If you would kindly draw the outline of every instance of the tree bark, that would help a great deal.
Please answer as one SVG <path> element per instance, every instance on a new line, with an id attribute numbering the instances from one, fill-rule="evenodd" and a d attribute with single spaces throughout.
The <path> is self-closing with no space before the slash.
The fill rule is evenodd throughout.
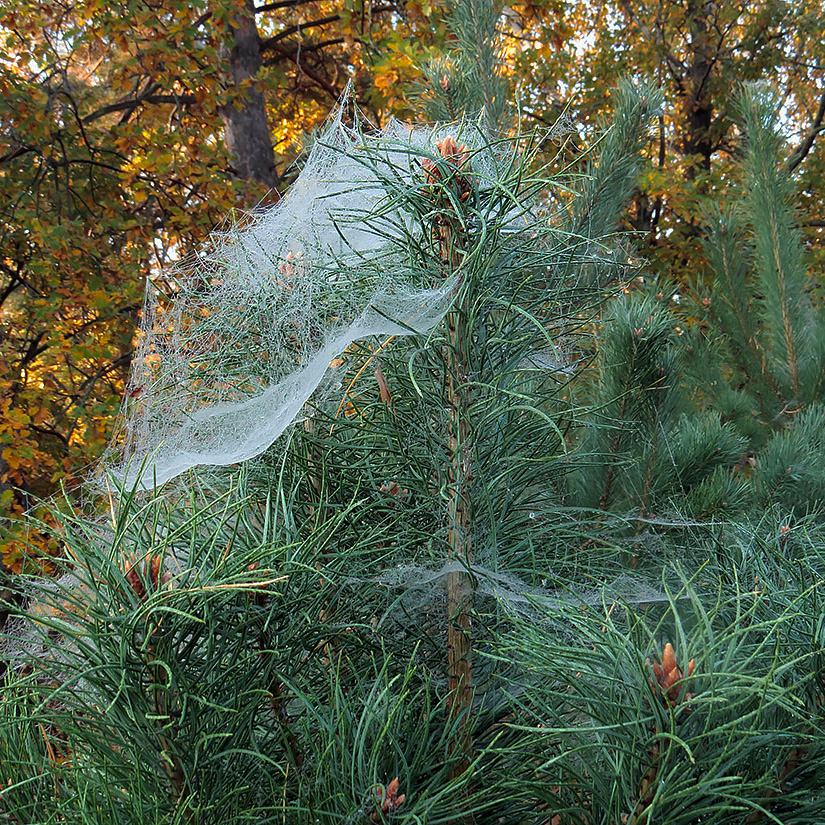
<path id="1" fill-rule="evenodd" d="M 688 23 L 691 34 L 690 49 L 691 53 L 687 71 L 684 105 L 684 129 L 683 150 L 686 155 L 695 158 L 688 163 L 687 178 L 693 180 L 697 169 L 710 170 L 712 150 L 711 131 L 714 110 L 709 88 L 710 77 L 716 55 L 710 38 L 710 19 L 714 9 L 713 0 L 692 0 L 688 4 Z"/>
<path id="2" fill-rule="evenodd" d="M 258 181 L 274 189 L 279 182 L 266 112 L 264 96 L 256 84 L 258 74 L 262 65 L 260 37 L 255 20 L 254 4 L 249 0 L 238 0 L 231 27 L 232 40 L 227 44 L 229 68 L 227 80 L 233 99 L 220 109 L 225 126 L 225 141 L 233 162 L 232 172 L 238 178 Z"/>

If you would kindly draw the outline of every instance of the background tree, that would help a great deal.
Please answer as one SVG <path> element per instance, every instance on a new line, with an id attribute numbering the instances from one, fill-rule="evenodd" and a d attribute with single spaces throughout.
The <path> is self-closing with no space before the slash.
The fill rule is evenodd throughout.
<path id="1" fill-rule="evenodd" d="M 821 31 L 825 10 L 820 0 L 800 3 L 772 2 L 747 3 L 682 1 L 653 3 L 619 0 L 605 3 L 566 4 L 561 2 L 513 4 L 510 16 L 510 54 L 525 97 L 525 110 L 541 121 L 551 119 L 568 104 L 576 122 L 586 123 L 603 111 L 606 100 L 604 92 L 617 78 L 629 75 L 654 79 L 667 97 L 658 132 L 647 149 L 648 163 L 639 180 L 639 190 L 627 215 L 627 226 L 640 233 L 641 250 L 657 274 L 668 275 L 690 290 L 703 260 L 699 245 L 703 204 L 726 197 L 739 133 L 733 115 L 732 96 L 742 82 L 763 80 L 780 92 L 778 101 L 791 142 L 786 162 L 801 178 L 800 201 L 805 207 L 804 235 L 822 259 L 823 154 L 813 151 L 825 117 L 824 60 Z"/>
<path id="2" fill-rule="evenodd" d="M 276 198 L 301 150 L 302 136 L 323 121 L 351 78 L 378 119 L 388 105 L 399 105 L 399 82 L 411 68 L 411 55 L 427 45 L 419 36 L 426 18 L 399 12 L 390 4 L 336 4 L 307 0 L 252 5 L 244 2 L 102 3 L 15 2 L 0 5 L 0 27 L 6 48 L 0 76 L 2 250 L 0 280 L 0 380 L 2 403 L 0 470 L 3 512 L 23 510 L 62 480 L 73 483 L 97 457 L 109 437 L 129 364 L 145 282 L 190 253 L 229 211 Z M 13 544 L 6 543 L 7 562 L 20 563 Z"/>
<path id="3" fill-rule="evenodd" d="M 727 205 L 707 209 L 704 218 L 704 252 L 709 262 L 697 285 L 698 297 L 674 311 L 671 290 L 639 278 L 608 303 L 604 324 L 596 338 L 593 382 L 583 382 L 584 397 L 600 411 L 584 430 L 584 446 L 603 458 L 587 465 L 575 476 L 574 501 L 638 520 L 637 533 L 646 515 L 707 517 L 778 505 L 785 514 L 817 511 L 825 498 L 815 468 L 822 461 L 821 422 L 825 358 L 823 354 L 822 311 L 811 297 L 822 273 L 804 242 L 798 223 L 796 181 L 785 163 L 788 152 L 779 124 L 776 97 L 763 86 L 747 86 L 736 101 L 738 123 L 745 136 L 732 177 Z"/>

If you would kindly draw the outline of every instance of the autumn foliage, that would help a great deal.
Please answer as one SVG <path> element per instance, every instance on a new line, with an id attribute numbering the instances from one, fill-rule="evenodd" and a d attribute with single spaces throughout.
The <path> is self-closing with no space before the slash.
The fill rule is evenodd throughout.
<path id="1" fill-rule="evenodd" d="M 5 41 L 0 84 L 0 513 L 21 513 L 65 483 L 72 488 L 100 454 L 110 437 L 130 359 L 145 284 L 193 250 L 228 213 L 277 197 L 294 176 L 293 162 L 350 81 L 366 113 L 380 125 L 391 113 L 410 118 L 418 108 L 423 63 L 454 36 L 441 3 L 346 0 L 283 0 L 255 5 L 244 0 L 182 2 L 6 0 L 0 4 L 0 36 Z M 654 270 L 692 288 L 707 262 L 698 241 L 705 205 L 728 192 L 737 137 L 729 97 L 741 80 L 765 79 L 779 88 L 796 144 L 788 163 L 799 175 L 807 217 L 802 228 L 815 255 L 821 260 L 823 154 L 811 150 L 823 121 L 821 2 L 809 0 L 786 9 L 775 4 L 679 3 L 658 10 L 625 2 L 569 4 L 554 0 L 529 1 L 502 7 L 502 68 L 518 93 L 525 122 L 550 125 L 562 114 L 581 125 L 568 141 L 568 159 L 575 161 L 579 139 L 611 106 L 606 90 L 625 73 L 653 78 L 664 88 L 668 100 L 626 219 Z M 7 539 L 3 545 L 5 561 L 19 565 L 19 545 Z"/>

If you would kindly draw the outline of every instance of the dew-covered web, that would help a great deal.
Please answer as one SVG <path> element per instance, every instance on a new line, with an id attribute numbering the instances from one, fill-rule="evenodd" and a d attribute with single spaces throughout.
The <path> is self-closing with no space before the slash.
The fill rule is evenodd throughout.
<path id="1" fill-rule="evenodd" d="M 423 278 L 405 262 L 399 238 L 416 232 L 415 224 L 399 204 L 398 193 L 421 182 L 419 158 L 432 154 L 439 128 L 415 128 L 396 122 L 368 136 L 343 124 L 343 105 L 314 145 L 296 182 L 280 202 L 214 235 L 206 248 L 164 281 L 153 280 L 148 284 L 137 348 L 123 406 L 119 451 L 106 467 L 130 487 L 160 485 L 196 465 L 229 465 L 260 455 L 284 432 L 329 373 L 331 363 L 355 341 L 369 337 L 429 332 L 443 315 L 453 283 L 445 278 Z"/>
<path id="2" fill-rule="evenodd" d="M 226 466 L 251 459 L 267 450 L 300 415 L 305 403 L 322 390 L 340 358 L 353 343 L 374 336 L 425 334 L 437 325 L 447 309 L 455 285 L 436 260 L 431 270 L 413 265 L 403 251 L 412 243 L 426 243 L 427 229 L 408 212 L 409 194 L 422 186 L 421 159 L 432 157 L 436 142 L 456 133 L 456 125 L 415 127 L 391 121 L 384 130 L 366 134 L 343 123 L 344 103 L 316 141 L 296 182 L 281 201 L 216 233 L 202 251 L 171 274 L 148 283 L 136 351 L 123 405 L 119 439 L 105 463 L 105 471 L 117 477 L 123 489 L 158 487 L 197 465 Z M 0 640 L 0 658 L 20 666 L 41 656 L 69 656 L 73 613 L 79 616 L 100 595 L 91 571 L 85 579 L 75 574 L 54 581 L 30 600 L 28 613 L 9 620 Z M 398 614 L 432 615 L 443 625 L 446 580 L 462 563 L 453 560 L 439 566 L 403 566 L 352 580 L 353 586 L 369 583 L 381 590 Z M 538 620 L 571 597 L 552 582 L 531 585 L 512 574 L 478 564 L 469 570 L 477 598 Z M 607 597 L 638 606 L 666 599 L 661 590 L 627 575 L 576 596 L 594 606 Z M 473 173 L 479 181 L 495 181 L 498 159 L 484 135 L 470 127 L 460 136 L 472 156 Z M 63 597 L 67 597 L 65 642 L 51 644 L 37 621 L 38 611 L 61 612 Z M 199 574 L 184 552 L 164 557 L 164 569 L 175 583 Z M 533 352 L 530 365 L 564 370 L 555 353 Z M 103 528 L 93 540 L 106 548 L 112 536 Z"/>
<path id="3" fill-rule="evenodd" d="M 447 633 L 447 581 L 451 572 L 467 571 L 472 583 L 475 608 L 484 613 L 503 611 L 524 621 L 533 622 L 562 639 L 571 633 L 564 620 L 564 610 L 573 606 L 599 608 L 615 602 L 638 611 L 654 605 L 666 606 L 674 598 L 660 586 L 634 573 L 617 573 L 600 585 L 573 588 L 549 578 L 530 584 L 517 574 L 451 559 L 440 565 L 402 564 L 371 574 L 345 575 L 336 582 L 344 589 L 362 593 L 365 584 L 373 591 L 373 607 L 386 627 L 409 625 L 411 618 L 420 631 L 438 637 Z M 9 616 L 0 631 L 0 664 L 15 670 L 44 666 L 50 676 L 70 680 L 89 702 L 94 690 L 77 670 L 94 643 L 87 633 L 87 617 L 118 609 L 123 595 L 113 594 L 112 589 L 129 588 L 128 579 L 102 579 L 92 566 L 78 566 L 54 579 L 34 579 L 24 609 Z M 227 587 L 223 580 L 214 579 L 215 571 L 200 564 L 197 547 L 168 544 L 159 539 L 164 548 L 158 554 L 157 586 L 168 596 L 175 590 L 208 589 L 212 586 Z M 95 545 L 99 553 L 106 554 L 115 537 L 109 526 L 89 524 L 84 532 L 85 540 Z M 125 572 L 132 565 L 146 578 L 149 557 L 137 544 L 124 542 Z M 135 629 L 128 623 L 111 630 L 131 634 Z M 87 653 L 79 653 L 78 641 Z"/>

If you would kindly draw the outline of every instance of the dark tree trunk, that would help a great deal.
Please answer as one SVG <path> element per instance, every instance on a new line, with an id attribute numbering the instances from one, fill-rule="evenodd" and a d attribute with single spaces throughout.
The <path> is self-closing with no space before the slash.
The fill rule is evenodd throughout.
<path id="1" fill-rule="evenodd" d="M 714 9 L 713 0 L 691 0 L 688 4 L 688 23 L 691 35 L 690 56 L 685 86 L 684 111 L 685 115 L 683 149 L 685 154 L 696 158 L 688 165 L 687 176 L 693 180 L 697 167 L 704 170 L 710 170 L 713 145 L 711 138 L 711 128 L 713 120 L 713 105 L 709 87 L 715 54 L 711 40 L 710 19 Z"/>
<path id="2" fill-rule="evenodd" d="M 251 0 L 239 0 L 233 15 L 231 33 L 233 37 L 227 44 L 229 68 L 227 80 L 234 99 L 220 109 L 225 125 L 225 141 L 233 161 L 233 172 L 238 178 L 256 180 L 272 188 L 276 187 L 278 180 L 263 94 L 256 84 L 262 62 L 260 46 L 261 42 L 254 15 L 254 7 Z"/>

